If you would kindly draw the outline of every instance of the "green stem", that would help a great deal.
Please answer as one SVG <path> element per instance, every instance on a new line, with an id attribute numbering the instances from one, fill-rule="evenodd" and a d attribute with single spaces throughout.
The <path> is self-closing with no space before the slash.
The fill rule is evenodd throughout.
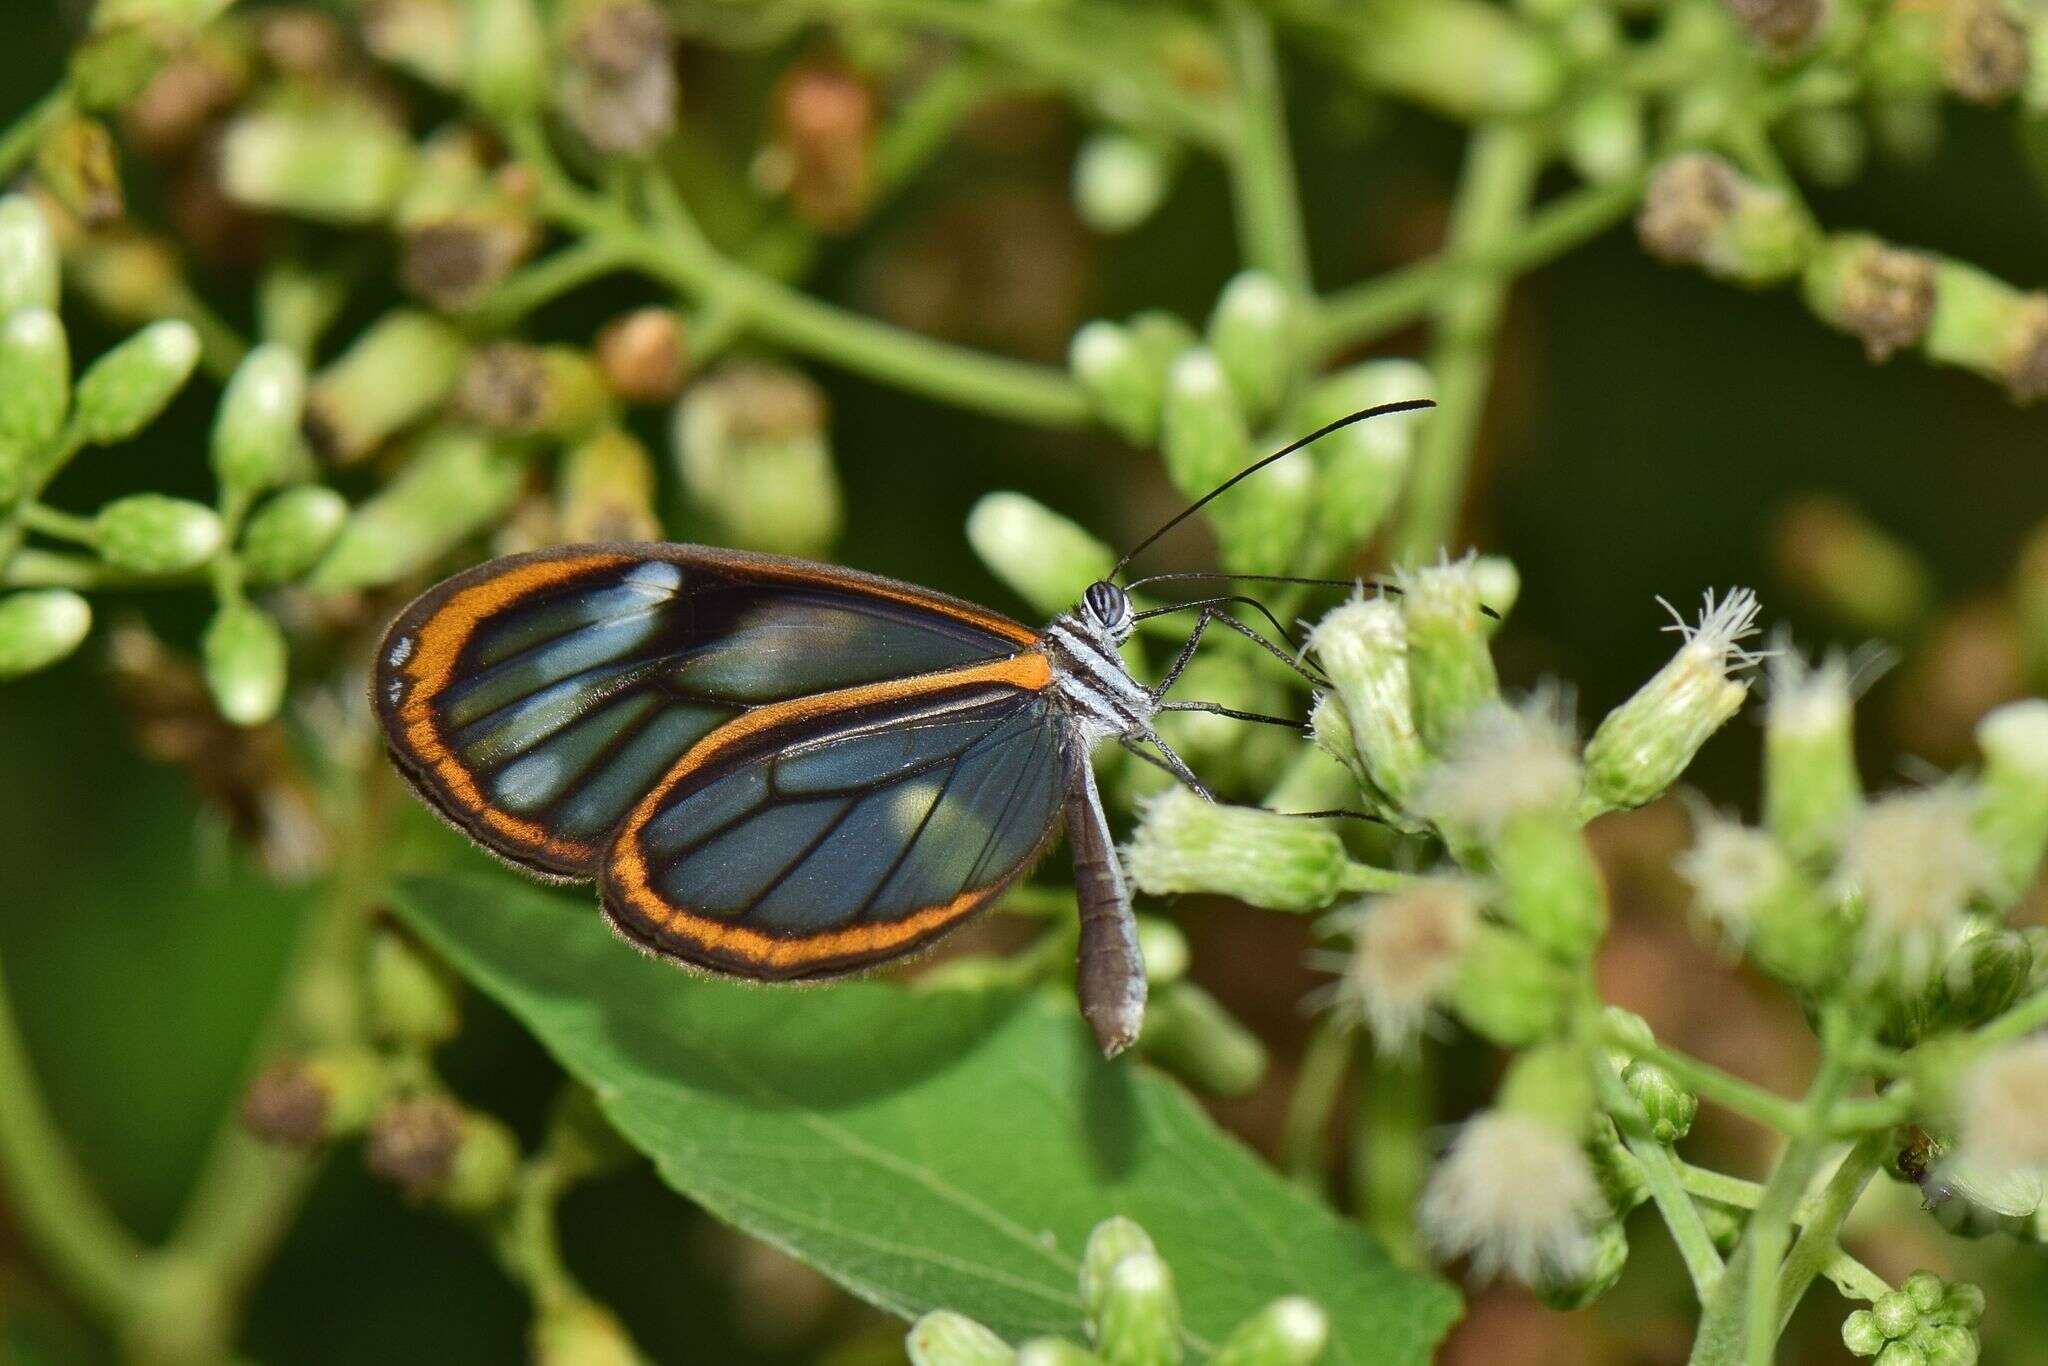
<path id="1" fill-rule="evenodd" d="M 1804 1122 L 1801 1106 L 1689 1055 L 1658 1045 L 1640 1047 L 1621 1029 L 1607 1029 L 1604 1042 L 1664 1067 L 1697 1094 L 1764 1126 L 1786 1133 L 1798 1132 Z"/>
<path id="2" fill-rule="evenodd" d="M 0 136 L 0 180 L 11 179 L 34 153 L 47 129 L 70 112 L 73 106 L 73 93 L 68 77 L 17 117 Z"/>
<path id="3" fill-rule="evenodd" d="M 1235 65 L 1238 100 L 1237 128 L 1227 153 L 1241 252 L 1249 265 L 1272 275 L 1298 300 L 1312 298 L 1313 288 L 1305 230 L 1300 213 L 1300 197 L 1287 137 L 1283 95 L 1271 25 L 1266 15 L 1244 0 L 1225 0 L 1221 7 L 1224 32 Z"/>
<path id="4" fill-rule="evenodd" d="M 1436 333 L 1427 364 L 1436 384 L 1439 407 L 1425 426 L 1394 546 L 1396 563 L 1416 563 L 1441 551 L 1454 532 L 1472 449 L 1492 375 L 1494 342 L 1511 278 L 1504 273 L 1489 272 L 1447 291 L 1433 313 Z M 1474 132 L 1453 208 L 1447 246 L 1453 256 L 1484 256 L 1504 248 L 1516 236 L 1543 157 L 1538 132 L 1529 124 L 1504 122 L 1484 125 Z"/>
<path id="5" fill-rule="evenodd" d="M 584 238 L 565 246 L 504 279 L 475 310 L 474 321 L 485 330 L 497 331 L 508 327 L 542 305 L 622 267 L 626 262 L 610 241 L 600 238 Z"/>
<path id="6" fill-rule="evenodd" d="M 97 531 L 92 519 L 59 511 L 32 500 L 21 503 L 18 513 L 23 525 L 46 535 L 80 544 L 91 545 L 97 541 Z"/>
<path id="7" fill-rule="evenodd" d="M 1622 1140 L 1641 1165 L 1649 1192 L 1679 1251 L 1698 1297 L 1703 1301 L 1724 1272 L 1722 1259 L 1683 1181 L 1683 1167 L 1668 1148 L 1649 1137 L 1647 1120 L 1641 1105 L 1621 1080 L 1619 1069 L 1598 1044 L 1602 1021 L 1597 999 L 1589 986 L 1580 1018 L 1584 1036 L 1593 1040 L 1594 1078 L 1601 1105 L 1614 1118 Z"/>
<path id="8" fill-rule="evenodd" d="M 1341 876 L 1341 889 L 1346 892 L 1393 892 L 1412 886 L 1422 879 L 1419 875 L 1399 872 L 1353 861 L 1346 863 Z"/>
<path id="9" fill-rule="evenodd" d="M 1327 1015 L 1319 1021 L 1305 1051 L 1288 1101 L 1280 1146 L 1281 1166 L 1292 1179 L 1321 1193 L 1326 1179 L 1325 1135 L 1341 1089 L 1352 1046 L 1351 1031 Z"/>
<path id="10" fill-rule="evenodd" d="M 1430 1088 L 1420 1055 L 1393 1057 L 1380 1054 L 1368 1040 L 1359 1044 L 1362 1111 L 1352 1166 L 1357 1208 L 1365 1223 L 1397 1263 L 1418 1267 L 1423 1261 L 1415 1230 L 1415 1212 L 1428 1169 L 1426 1134 L 1430 1113 Z"/>
<path id="11" fill-rule="evenodd" d="M 1839 1255 L 1837 1240 L 1842 1224 L 1887 1155 L 1889 1134 L 1874 1133 L 1866 1135 L 1850 1150 L 1804 1218 L 1802 1232 L 1785 1259 L 1777 1281 L 1778 1329 L 1780 1333 L 1815 1275 L 1832 1269 Z M 1880 1280 L 1878 1295 L 1890 1288 Z"/>
<path id="12" fill-rule="evenodd" d="M 2022 1000 L 2005 1013 L 1980 1027 L 1969 1036 L 1971 1043 L 1978 1049 L 1987 1050 L 2025 1037 L 2048 1023 L 2048 992 L 2043 992 Z"/>

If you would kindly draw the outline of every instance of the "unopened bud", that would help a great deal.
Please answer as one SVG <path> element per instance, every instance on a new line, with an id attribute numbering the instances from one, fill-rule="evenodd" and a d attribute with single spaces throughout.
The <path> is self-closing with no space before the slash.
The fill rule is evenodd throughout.
<path id="1" fill-rule="evenodd" d="M 1464 0 L 1428 4 L 1420 0 L 1394 0 L 1358 12 L 1363 27 L 1348 56 L 1370 85 L 1387 87 L 1459 119 L 1522 114 L 1550 105 L 1564 82 L 1564 66 L 1548 37 L 1498 6 Z"/>
<path id="2" fill-rule="evenodd" d="M 1798 591 L 1857 633 L 1895 639 L 1907 635 L 1923 622 L 1936 600 L 1932 574 L 1921 556 L 1845 502 L 1828 496 L 1811 496 L 1794 501 L 1780 516 L 1775 529 L 1776 557 L 1782 576 Z"/>
<path id="3" fill-rule="evenodd" d="M 408 938 L 387 928 L 374 933 L 369 947 L 366 974 L 367 1005 L 372 1028 L 380 1038 L 407 1046 L 431 1047 L 447 1041 L 459 1031 L 460 1019 L 453 975 Z"/>
<path id="4" fill-rule="evenodd" d="M 445 1096 L 427 1095 L 386 1102 L 371 1122 L 365 1162 L 373 1173 L 397 1184 L 410 1199 L 431 1199 L 457 1212 L 478 1213 L 501 1202 L 509 1190 L 519 1159 L 516 1141 L 501 1122 L 466 1109 Z"/>
<path id="5" fill-rule="evenodd" d="M 544 93 L 547 69 L 546 37 L 532 0 L 463 0 L 464 20 L 460 48 L 464 63 L 462 80 L 465 96 L 490 118 L 501 123 L 513 123 L 530 116 L 538 107 Z"/>
<path id="6" fill-rule="evenodd" d="M 1988 929 L 1963 941 L 1950 954 L 1940 979 L 1942 1022 L 1956 1027 L 1973 1028 L 1995 1018 L 2017 1001 L 2027 987 L 2034 964 L 2034 948 L 2018 930 Z"/>
<path id="7" fill-rule="evenodd" d="M 1320 1360 L 1330 1338 L 1328 1316 L 1318 1304 L 1302 1296 L 1290 1296 L 1274 1301 L 1245 1320 L 1224 1341 L 1210 1361 L 1208 1366 L 1311 1366 Z"/>
<path id="8" fill-rule="evenodd" d="M 1039 612 L 1050 615 L 1073 608 L 1089 585 L 1104 578 L 1112 569 L 1115 553 L 1078 524 L 1054 512 L 1022 493 L 998 492 L 983 496 L 968 513 L 967 538 L 984 564 Z"/>
<path id="9" fill-rule="evenodd" d="M 469 361 L 456 393 L 457 406 L 466 416 L 495 431 L 523 435 L 569 435 L 588 429 L 606 410 L 606 391 L 595 362 L 586 354 L 569 346 L 537 347 L 515 342 L 496 342 L 477 351 Z"/>
<path id="10" fill-rule="evenodd" d="M 1151 1250 L 1135 1250 L 1115 1260 L 1101 1277 L 1089 1318 L 1098 1354 L 1106 1366 L 1175 1366 L 1181 1359 L 1181 1320 L 1172 1274 L 1164 1260 Z"/>
<path id="11" fill-rule="evenodd" d="M 1982 104 L 1996 103 L 2017 92 L 2027 78 L 2028 44 L 2026 31 L 2017 17 L 1997 0 L 1955 0 L 1941 8 L 1943 23 L 1941 58 L 1946 85 L 1963 99 Z"/>
<path id="12" fill-rule="evenodd" d="M 1339 835 L 1321 825 L 1252 808 L 1209 802 L 1178 786 L 1151 800 L 1125 853 L 1125 867 L 1136 886 L 1153 895 L 1200 891 L 1228 895 L 1271 910 L 1317 911 L 1333 903 L 1343 889 L 1348 861 Z"/>
<path id="13" fill-rule="evenodd" d="M 562 64 L 556 92 L 557 106 L 571 125 L 599 154 L 643 155 L 653 150 L 674 127 L 678 95 L 672 30 L 666 13 L 648 0 L 581 0 L 563 8 Z"/>
<path id="14" fill-rule="evenodd" d="M 1168 370 L 1161 433 L 1161 451 L 1168 473 L 1177 488 L 1192 498 L 1201 496 L 1246 466 L 1251 449 L 1246 417 L 1223 368 L 1213 351 L 1200 347 L 1182 354 Z"/>
<path id="15" fill-rule="evenodd" d="M 1858 1309 L 1849 1314 L 1844 1320 L 1841 1333 L 1843 1344 L 1852 1355 L 1860 1357 L 1873 1357 L 1883 1350 L 1889 1339 L 1870 1309 Z"/>
<path id="16" fill-rule="evenodd" d="M 727 540 L 743 547 L 797 555 L 821 553 L 838 534 L 842 517 L 841 493 L 827 437 L 825 398 L 813 383 L 795 371 L 755 364 L 726 365 L 688 390 L 676 411 L 674 437 L 685 485 L 695 501 L 716 518 Z"/>
<path id="17" fill-rule="evenodd" d="M 1652 177 L 1636 224 L 1645 249 L 1668 263 L 1696 265 L 1717 278 L 1753 287 L 1778 283 L 1796 274 L 1806 262 L 1815 242 L 1815 228 L 1797 201 L 1782 189 L 1745 179 L 1723 159 L 1704 153 L 1684 153 L 1663 163 Z"/>
<path id="18" fill-rule="evenodd" d="M 199 339 L 191 326 L 179 320 L 150 324 L 102 356 L 79 378 L 74 397 L 74 421 L 87 442 L 107 444 L 129 439 L 155 419 L 190 377 L 199 355 Z"/>
<path id="19" fill-rule="evenodd" d="M 1529 813 L 1507 820 L 1487 847 L 1504 893 L 1500 909 L 1505 919 L 1523 930 L 1529 937 L 1566 961 L 1587 962 L 1605 932 L 1608 918 L 1605 885 L 1575 818 L 1565 810 Z"/>
<path id="20" fill-rule="evenodd" d="M 654 508 L 655 474 L 652 457 L 637 439 L 621 428 L 604 427 L 566 452 L 559 476 L 560 529 L 565 542 L 651 541 L 661 539 L 662 527 Z"/>
<path id="21" fill-rule="evenodd" d="M 1016 1355 L 1016 1366 L 1105 1366 L 1101 1357 L 1083 1347 L 1058 1338 L 1043 1337 L 1030 1340 L 1019 1346 Z"/>
<path id="22" fill-rule="evenodd" d="M 290 582 L 309 571 L 332 544 L 348 517 L 348 502 L 334 491 L 318 485 L 305 485 L 284 491 L 262 504 L 245 525 L 238 552 L 245 573 L 252 585 L 265 586 Z"/>
<path id="23" fill-rule="evenodd" d="M 0 321 L 0 444 L 25 454 L 50 444 L 62 428 L 70 400 L 70 357 L 66 333 L 58 316 L 47 308 L 31 306 L 18 309 Z"/>
<path id="24" fill-rule="evenodd" d="M 60 290 L 60 257 L 56 242 L 47 220 L 32 198 L 22 193 L 0 198 L 0 318 L 22 309 L 56 309 Z"/>
<path id="25" fill-rule="evenodd" d="M 1645 158 L 1645 114 L 1642 97 L 1635 92 L 1617 88 L 1591 92 L 1573 106 L 1566 120 L 1564 138 L 1567 154 L 1574 168 L 1591 183 L 1606 184 L 1637 173 Z"/>
<path id="26" fill-rule="evenodd" d="M 623 315 L 608 323 L 598 335 L 596 346 L 598 362 L 608 386 L 617 397 L 629 403 L 658 404 L 673 400 L 687 376 L 684 321 L 676 309 L 661 307 L 644 307 Z"/>
<path id="27" fill-rule="evenodd" d="M 1409 683 L 1417 731 L 1424 745 L 1433 753 L 1444 752 L 1471 712 L 1498 697 L 1498 682 L 1487 640 L 1478 587 L 1470 558 L 1407 571 L 1400 575 L 1402 616 L 1406 631 Z"/>
<path id="28" fill-rule="evenodd" d="M 397 478 L 354 510 L 330 549 L 309 577 L 310 585 L 323 592 L 376 586 L 398 580 L 421 568 L 462 539 L 494 523 L 515 500 L 524 481 L 524 464 L 519 455 L 471 431 L 443 431 L 428 434 Z"/>
<path id="29" fill-rule="evenodd" d="M 465 17 L 462 0 L 372 0 L 363 7 L 361 23 L 364 46 L 378 59 L 405 70 L 435 88 L 453 90 L 464 78 L 464 35 Z"/>
<path id="30" fill-rule="evenodd" d="M 103 506 L 93 520 L 94 546 L 110 565 L 136 573 L 153 575 L 185 573 L 207 562 L 220 548 L 224 530 L 218 514 L 201 503 L 145 492 L 117 499 Z"/>
<path id="31" fill-rule="evenodd" d="M 1825 864 L 1863 800 L 1854 751 L 1850 663 L 1836 655 L 1810 666 L 1794 649 L 1785 648 L 1773 658 L 1769 674 L 1765 732 L 1763 813 L 1765 827 L 1794 858 L 1815 867 Z"/>
<path id="32" fill-rule="evenodd" d="M 1069 350 L 1069 367 L 1094 404 L 1098 416 L 1116 432 L 1135 444 L 1149 444 L 1159 429 L 1164 390 L 1162 375 L 1152 366 L 1127 329 L 1115 323 L 1095 319 L 1076 331 Z"/>
<path id="33" fill-rule="evenodd" d="M 470 347 L 462 334 L 450 325 L 423 312 L 401 309 L 384 315 L 314 377 L 305 401 L 306 437 L 323 457 L 341 465 L 363 458 L 394 433 L 427 414 L 455 387 L 466 363 Z"/>
<path id="34" fill-rule="evenodd" d="M 1738 588 L 1719 600 L 1709 591 L 1697 625 L 1676 622 L 1684 643 L 1669 664 L 1603 720 L 1585 749 L 1587 801 L 1598 809 L 1628 808 L 1652 801 L 1678 779 L 1703 744 L 1740 709 L 1749 689 L 1733 673 L 1751 666 L 1760 658 L 1740 643 L 1754 632 L 1759 606 L 1753 592 Z"/>
<path id="35" fill-rule="evenodd" d="M 281 630 L 267 612 L 247 602 L 229 602 L 217 611 L 202 637 L 201 657 L 207 685 L 221 715 L 238 726 L 253 726 L 274 719 L 281 705 L 287 679 L 287 649 Z"/>
<path id="36" fill-rule="evenodd" d="M 386 1082 L 382 1063 L 369 1049 L 333 1049 L 303 1058 L 285 1058 L 268 1066 L 252 1083 L 242 1102 L 241 1121 L 254 1136 L 285 1147 L 308 1148 L 359 1133 L 368 1123 L 383 1094 Z"/>
<path id="37" fill-rule="evenodd" d="M 2021 292 L 1984 271 L 1958 261 L 1942 259 L 1936 268 L 1935 308 L 1923 345 L 1930 359 L 1971 370 L 2003 384 L 2016 401 L 2028 404 L 2048 395 L 2048 295 Z"/>
<path id="38" fill-rule="evenodd" d="M 110 132 L 97 118 L 73 117 L 61 120 L 45 134 L 38 147 L 35 161 L 38 182 L 68 211 L 89 228 L 101 227 L 120 219 L 125 211 L 125 199 L 119 174 L 117 153 Z"/>
<path id="39" fill-rule="evenodd" d="M 1636 1060 L 1623 1071 L 1623 1081 L 1642 1109 L 1649 1125 L 1650 1138 L 1667 1146 L 1685 1138 L 1697 1114 L 1699 1100 L 1663 1068 L 1647 1061 Z"/>
<path id="40" fill-rule="evenodd" d="M 2048 701 L 2031 699 L 2002 706 L 1988 715 L 1977 727 L 1977 739 L 1986 763 L 1980 780 L 1976 820 L 1976 836 L 1999 861 L 2007 895 L 2016 896 L 2032 881 L 2048 842 Z"/>
<path id="41" fill-rule="evenodd" d="M 1282 283 L 1264 272 L 1253 270 L 1240 273 L 1225 286 L 1208 321 L 1206 341 L 1221 365 L 1243 411 L 1254 422 L 1276 410 L 1294 379 L 1298 346 L 1295 303 Z"/>
<path id="42" fill-rule="evenodd" d="M 245 497 L 266 490 L 284 479 L 298 454 L 306 381 L 304 366 L 292 349 L 272 342 L 257 348 L 246 357 L 230 380 L 218 411 L 212 435 L 212 464 L 224 487 Z"/>
<path id="43" fill-rule="evenodd" d="M 1506 927 L 1482 923 L 1475 929 L 1459 961 L 1458 972 L 1446 999 L 1449 1010 L 1467 1027 L 1502 1048 L 1523 1049 L 1553 1035 L 1560 1027 L 1569 993 L 1570 972 L 1524 934 Z"/>
<path id="44" fill-rule="evenodd" d="M 1837 234 L 1825 240 L 1809 261 L 1803 275 L 1803 289 L 1808 306 L 1826 323 L 1861 339 L 1870 361 L 1881 362 L 1896 352 L 1919 343 L 1934 314 L 1936 261 L 1932 256 L 1888 245 L 1877 238 L 1859 234 Z"/>
<path id="45" fill-rule="evenodd" d="M 1592 1116 L 1585 1146 L 1586 1154 L 1609 1208 L 1623 1216 L 1649 1198 L 1649 1189 L 1641 1161 L 1626 1147 L 1612 1118 L 1603 1111 Z"/>
<path id="46" fill-rule="evenodd" d="M 1231 1015 L 1210 994 L 1190 981 L 1176 982 L 1162 989 L 1147 967 L 1154 989 L 1147 1007 L 1139 1047 L 1151 1062 L 1175 1075 L 1203 1094 L 1226 1098 L 1244 1096 L 1256 1088 L 1267 1071 L 1268 1053 L 1259 1038 Z"/>
<path id="47" fill-rule="evenodd" d="M 1842 188 L 1854 182 L 1865 169 L 1870 138 L 1861 115 L 1841 106 L 1824 106 L 1796 111 L 1781 124 L 1788 152 L 1802 177 L 1826 188 Z"/>
<path id="48" fill-rule="evenodd" d="M 1413 457 L 1426 411 L 1387 414 L 1340 429 L 1321 439 L 1314 449 L 1318 472 L 1312 527 L 1315 572 L 1344 561 L 1374 536 L 1399 498 Z M 1409 359 L 1367 361 L 1323 380 L 1310 389 L 1303 402 L 1300 424 L 1310 431 L 1360 410 L 1391 402 L 1428 396 L 1435 388 L 1427 369 Z"/>
<path id="49" fill-rule="evenodd" d="M 230 197 L 253 207 L 276 210 L 338 224 L 362 224 L 385 217 L 395 207 L 413 169 L 413 149 L 402 132 L 376 113 L 343 99 L 316 106 L 276 107 L 237 116 L 222 142 L 222 186 Z"/>
<path id="50" fill-rule="evenodd" d="M 940 1310 L 925 1314 L 914 1323 L 906 1336 L 905 1347 L 911 1366 L 1012 1366 L 1017 1355 L 998 1335 L 975 1320 L 953 1311 Z"/>
<path id="51" fill-rule="evenodd" d="M 1114 1266 L 1127 1256 L 1139 1254 L 1150 1256 L 1156 1255 L 1153 1243 L 1144 1229 L 1133 1220 L 1120 1216 L 1113 1216 L 1095 1225 L 1084 1249 L 1079 1269 L 1078 1289 L 1084 1316 L 1093 1320 L 1110 1291 L 1108 1278 Z"/>
<path id="52" fill-rule="evenodd" d="M 48 589 L 13 593 L 0 598 L 0 679 L 16 678 L 49 667 L 71 654 L 82 642 L 91 625 L 91 610 L 85 598 L 66 589 Z"/>
<path id="53" fill-rule="evenodd" d="M 1082 143 L 1076 155 L 1072 177 L 1072 198 L 1081 220 L 1099 233 L 1114 235 L 1128 232 L 1152 216 L 1170 188 L 1171 164 L 1168 155 L 1154 143 L 1120 130 L 1091 133 Z"/>

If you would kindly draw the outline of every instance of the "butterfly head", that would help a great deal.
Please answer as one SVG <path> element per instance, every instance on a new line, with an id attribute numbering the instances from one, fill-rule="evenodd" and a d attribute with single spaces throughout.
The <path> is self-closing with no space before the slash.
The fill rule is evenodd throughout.
<path id="1" fill-rule="evenodd" d="M 1082 610 L 1087 619 L 1117 644 L 1121 644 L 1129 638 L 1134 628 L 1134 618 L 1129 598 L 1124 589 L 1106 579 L 1090 584 L 1083 595 Z"/>

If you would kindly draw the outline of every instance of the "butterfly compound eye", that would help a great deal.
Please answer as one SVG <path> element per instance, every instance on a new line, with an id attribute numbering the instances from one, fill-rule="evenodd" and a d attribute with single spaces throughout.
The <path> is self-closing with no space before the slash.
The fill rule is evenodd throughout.
<path id="1" fill-rule="evenodd" d="M 1128 597 L 1122 588 L 1105 580 L 1090 585 L 1084 595 L 1084 602 L 1088 610 L 1098 623 L 1120 640 L 1128 634 L 1131 627 L 1131 611 Z"/>

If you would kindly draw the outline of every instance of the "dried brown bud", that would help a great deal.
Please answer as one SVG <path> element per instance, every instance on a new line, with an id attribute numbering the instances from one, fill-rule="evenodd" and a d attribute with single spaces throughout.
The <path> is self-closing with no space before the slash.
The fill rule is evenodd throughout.
<path id="1" fill-rule="evenodd" d="M 687 374 L 684 319 L 675 309 L 648 306 L 617 317 L 603 328 L 596 339 L 598 362 L 612 392 L 627 402 L 657 404 L 671 400 L 678 393 Z"/>
<path id="2" fill-rule="evenodd" d="M 1727 0 L 1728 8 L 1740 26 L 1761 46 L 1775 55 L 1789 56 L 1806 47 L 1809 41 L 1822 27 L 1827 16 L 1826 0 Z"/>
<path id="3" fill-rule="evenodd" d="M 816 385 L 801 373 L 781 367 L 743 362 L 722 365 L 700 387 L 714 393 L 727 423 L 726 438 L 740 444 L 814 435 L 822 430 L 828 417 L 824 397 Z"/>
<path id="4" fill-rule="evenodd" d="M 123 128 L 139 149 L 153 156 L 163 157 L 190 145 L 213 118 L 226 112 L 240 96 L 248 83 L 247 61 L 224 44 L 200 40 L 185 47 L 168 60 L 122 113 Z"/>
<path id="5" fill-rule="evenodd" d="M 594 363 L 585 355 L 569 347 L 537 347 L 515 342 L 499 342 L 481 349 L 471 359 L 456 393 L 456 405 L 465 415 L 493 430 L 525 434 L 549 433 L 560 434 L 585 429 L 601 414 L 605 401 L 604 388 Z"/>
<path id="6" fill-rule="evenodd" d="M 406 229 L 401 235 L 401 280 L 408 291 L 446 311 L 457 312 L 474 305 L 527 257 L 536 238 L 529 223 L 501 216 L 460 213 Z"/>
<path id="7" fill-rule="evenodd" d="M 1872 362 L 1882 362 L 1895 352 L 1918 343 L 1927 331 L 1936 304 L 1936 260 L 1923 253 L 1895 247 L 1874 238 L 1860 235 L 1831 238 L 1811 263 L 1806 280 L 1808 301 L 1825 320 L 1861 339 Z"/>
<path id="8" fill-rule="evenodd" d="M 1696 264 L 1703 260 L 1710 244 L 1735 216 L 1741 184 L 1734 170 L 1722 159 L 1701 152 L 1677 156 L 1660 167 L 1648 186 L 1637 220 L 1638 236 L 1646 250 L 1659 259 L 1676 264 Z"/>
<path id="9" fill-rule="evenodd" d="M 63 120 L 45 134 L 37 150 L 36 169 L 40 182 L 88 228 L 98 228 L 122 218 L 126 207 L 114 145 L 107 127 L 94 118 L 72 117 Z"/>
<path id="10" fill-rule="evenodd" d="M 443 1096 L 426 1095 L 388 1101 L 378 1112 L 370 1127 L 364 1162 L 373 1174 L 396 1183 L 409 1198 L 420 1199 L 434 1194 L 450 1178 L 464 1134 L 464 1113 L 457 1103 Z"/>
<path id="11" fill-rule="evenodd" d="M 567 59 L 558 98 L 563 113 L 589 145 L 599 153 L 637 155 L 649 152 L 669 134 L 675 122 L 678 93 L 671 26 L 663 9 L 645 0 L 589 0 L 571 12 L 564 44 Z"/>
<path id="12" fill-rule="evenodd" d="M 775 100 L 775 150 L 780 163 L 780 178 L 798 217 L 822 231 L 844 231 L 858 225 L 867 211 L 873 188 L 872 150 L 877 114 L 875 95 L 857 74 L 834 63 L 806 62 L 793 67 L 778 83 Z"/>
<path id="13" fill-rule="evenodd" d="M 258 45 L 265 60 L 281 74 L 311 79 L 330 76 L 342 70 L 351 56 L 349 41 L 336 19 L 311 7 L 294 7 L 261 10 L 256 18 Z"/>
<path id="14" fill-rule="evenodd" d="M 2014 93 L 2025 80 L 2028 66 L 2027 37 L 2024 28 L 1999 0 L 1953 0 L 1945 8 L 1941 53 L 1943 72 L 1949 87 L 1964 99 L 1979 103 L 1994 103 Z"/>
<path id="15" fill-rule="evenodd" d="M 623 430 L 612 428 L 598 432 L 569 450 L 562 460 L 558 489 L 561 539 L 567 543 L 657 540 L 662 536 L 661 524 L 654 510 L 655 474 L 652 460 L 643 445 Z"/>
<path id="16" fill-rule="evenodd" d="M 311 1148 L 326 1139 L 330 1099 L 328 1092 L 299 1059 L 282 1059 L 270 1065 L 255 1078 L 244 1098 L 241 1114 L 243 1124 L 254 1136 L 284 1146 Z"/>
<path id="17" fill-rule="evenodd" d="M 2020 403 L 2032 403 L 2048 397 L 2048 294 L 2031 293 L 2019 300 L 2012 316 L 2000 368 L 2003 379 L 2013 398 Z"/>

